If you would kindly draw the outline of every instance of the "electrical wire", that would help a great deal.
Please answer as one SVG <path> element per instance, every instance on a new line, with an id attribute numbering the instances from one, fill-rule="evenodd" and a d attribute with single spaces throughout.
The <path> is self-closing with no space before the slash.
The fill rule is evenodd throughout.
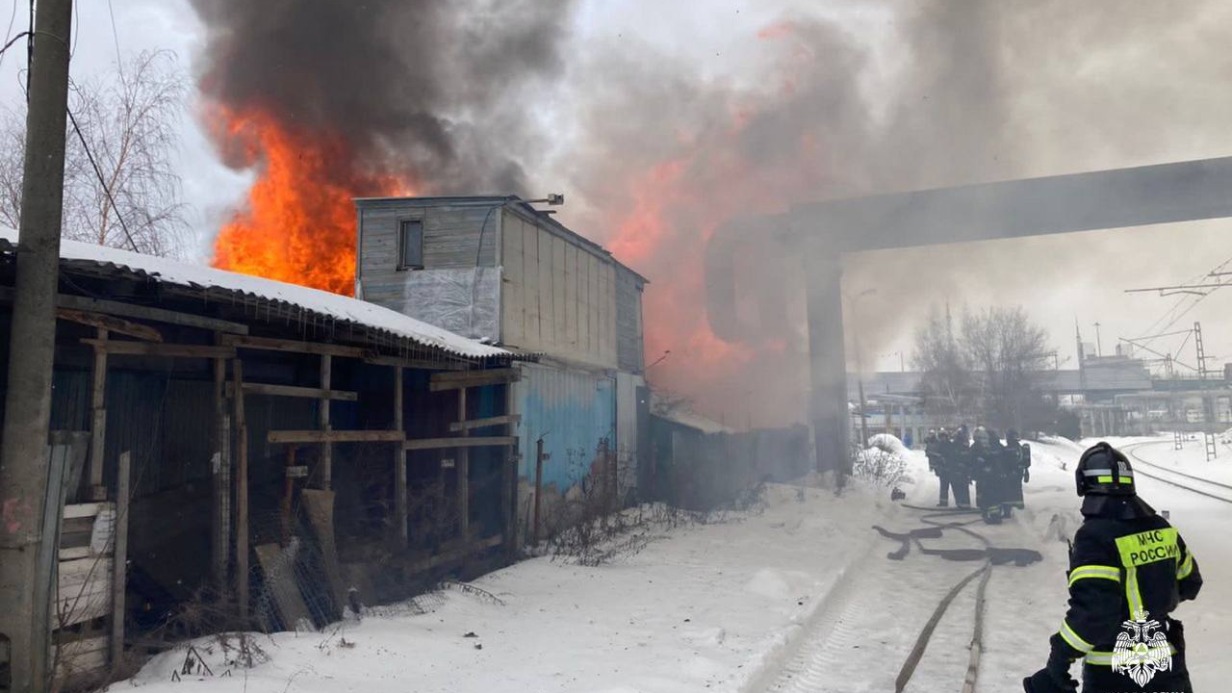
<path id="1" fill-rule="evenodd" d="M 113 43 L 116 51 L 117 69 L 122 85 L 127 86 L 126 78 L 124 72 L 124 68 L 118 35 L 112 0 L 108 0 L 108 7 L 113 37 Z"/>
<path id="2" fill-rule="evenodd" d="M 116 203 L 112 193 L 92 152 L 85 138 L 71 109 L 68 109 L 68 116 L 86 155 L 112 208 L 115 212 L 125 236 L 133 252 L 140 252 L 128 228 L 120 209 Z"/>
<path id="3" fill-rule="evenodd" d="M 2 68 L 5 54 L 8 48 L 26 32 L 13 37 L 11 34 L 13 26 L 15 22 L 17 7 L 17 0 L 13 0 L 12 9 L 9 24 L 5 31 L 6 40 L 4 48 L 0 50 L 0 68 Z"/>

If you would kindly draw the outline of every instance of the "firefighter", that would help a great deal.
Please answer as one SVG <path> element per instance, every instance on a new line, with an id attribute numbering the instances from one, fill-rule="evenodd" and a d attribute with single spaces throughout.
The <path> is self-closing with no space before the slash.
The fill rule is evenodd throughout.
<path id="1" fill-rule="evenodd" d="M 961 509 L 970 508 L 971 459 L 970 448 L 970 437 L 966 426 L 962 425 L 952 435 L 948 445 L 943 447 L 942 453 L 946 461 L 946 469 L 953 492 L 956 506 Z"/>
<path id="2" fill-rule="evenodd" d="M 929 468 L 938 476 L 940 485 L 938 507 L 949 507 L 949 492 L 952 482 L 950 471 L 950 463 L 946 456 L 951 454 L 949 450 L 950 441 L 948 432 L 943 428 L 939 431 L 930 431 L 926 443 L 926 453 L 929 463 Z M 955 492 L 955 501 L 958 502 L 957 492 Z"/>
<path id="3" fill-rule="evenodd" d="M 1028 445 L 1022 443 L 1016 430 L 1010 428 L 1006 435 L 1006 451 L 1002 458 L 1002 468 L 1005 516 L 1009 517 L 1013 508 L 1022 509 L 1024 505 L 1023 490 L 1022 485 L 1029 480 L 1030 454 L 1030 449 Z"/>
<path id="4" fill-rule="evenodd" d="M 1119 691 L 1192 692 L 1185 659 L 1185 645 L 1181 623 L 1169 617 L 1180 601 L 1195 599 L 1203 582 L 1196 561 L 1175 528 L 1136 495 L 1132 468 L 1126 456 L 1103 441 L 1083 452 L 1075 472 L 1078 495 L 1083 498 L 1082 511 L 1085 520 L 1076 533 L 1070 550 L 1069 607 L 1059 632 L 1051 637 L 1048 665 L 1023 681 L 1027 693 L 1076 692 L 1077 684 L 1069 674 L 1071 663 L 1083 658 L 1083 693 L 1110 693 Z"/>
<path id="5" fill-rule="evenodd" d="M 1002 516 L 999 470 L 999 441 L 995 437 L 995 433 L 979 425 L 974 434 L 974 440 L 970 452 L 972 474 L 976 487 L 976 506 L 980 510 L 985 523 L 994 524 L 1001 522 Z"/>

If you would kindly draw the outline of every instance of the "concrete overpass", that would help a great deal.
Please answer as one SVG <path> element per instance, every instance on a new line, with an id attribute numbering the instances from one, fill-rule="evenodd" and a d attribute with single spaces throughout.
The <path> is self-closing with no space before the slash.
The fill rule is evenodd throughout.
<path id="1" fill-rule="evenodd" d="M 1232 216 L 1232 157 L 1219 158 L 838 200 L 799 205 L 786 214 L 736 219 L 716 231 L 707 248 L 708 311 L 712 329 L 723 339 L 738 339 L 741 329 L 733 308 L 737 291 L 732 271 L 734 247 L 741 238 L 771 233 L 806 262 L 812 388 L 811 415 L 815 430 L 819 470 L 847 470 L 849 461 L 848 424 L 841 286 L 843 256 L 862 251 L 1109 229 Z"/>

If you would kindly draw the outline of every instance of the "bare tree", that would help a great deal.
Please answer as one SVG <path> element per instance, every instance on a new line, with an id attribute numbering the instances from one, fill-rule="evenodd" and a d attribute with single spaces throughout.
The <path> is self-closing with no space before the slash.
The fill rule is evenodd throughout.
<path id="1" fill-rule="evenodd" d="M 69 109 L 80 130 L 80 136 L 69 123 L 65 177 L 65 204 L 62 234 L 65 238 L 157 255 L 178 255 L 183 248 L 187 230 L 179 178 L 173 162 L 178 146 L 178 121 L 187 91 L 187 82 L 170 51 L 140 52 L 105 76 L 72 84 Z M 17 227 L 24 151 L 24 113 L 6 110 L 0 124 L 0 222 Z"/>
<path id="2" fill-rule="evenodd" d="M 915 334 L 915 346 L 913 361 L 916 369 L 921 372 L 921 388 L 926 412 L 939 423 L 957 424 L 973 411 L 975 403 L 975 380 L 965 352 L 954 333 L 948 306 L 944 313 L 934 305 L 925 324 L 918 327 Z"/>
<path id="3" fill-rule="evenodd" d="M 1033 323 L 1021 307 L 1008 308 L 990 308 L 980 312 L 963 314 L 962 340 L 967 359 L 975 371 L 979 388 L 979 401 L 986 421 L 1000 428 L 1033 425 L 1046 407 L 1037 382 L 1038 373 L 1043 370 L 1049 353 L 1047 333 L 1043 328 Z"/>

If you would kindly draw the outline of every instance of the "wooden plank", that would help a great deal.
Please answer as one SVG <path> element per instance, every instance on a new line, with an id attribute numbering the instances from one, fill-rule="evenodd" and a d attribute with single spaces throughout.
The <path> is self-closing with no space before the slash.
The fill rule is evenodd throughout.
<path id="1" fill-rule="evenodd" d="M 423 370 L 442 371 L 460 371 L 469 369 L 473 366 L 469 362 L 459 361 L 431 360 L 402 358 L 394 356 L 370 356 L 363 359 L 365 363 L 372 365 L 400 367 Z"/>
<path id="2" fill-rule="evenodd" d="M 493 436 L 489 437 L 451 438 L 442 438 L 409 440 L 405 441 L 405 450 L 423 450 L 480 447 L 508 446 L 517 444 L 517 438 L 513 436 Z"/>
<path id="3" fill-rule="evenodd" d="M 125 355 L 182 358 L 232 358 L 236 355 L 234 348 L 225 346 L 207 345 L 173 344 L 97 339 L 82 339 L 81 342 L 112 355 Z"/>
<path id="4" fill-rule="evenodd" d="M 152 307 L 101 299 L 96 299 L 60 293 L 57 297 L 57 306 L 61 308 L 133 318 L 242 335 L 247 334 L 249 330 L 247 325 L 224 320 Z M 11 303 L 14 295 L 14 289 L 10 287 L 0 287 L 0 302 Z"/>
<path id="5" fill-rule="evenodd" d="M 460 523 L 460 534 L 464 541 L 470 539 L 470 499 L 469 448 L 462 447 L 458 450 L 456 467 L 457 481 L 457 496 L 458 512 Z M 459 422 L 465 423 L 468 414 L 467 401 L 467 388 L 458 390 L 458 418 Z M 469 431 L 463 429 L 461 435 L 464 440 L 469 436 Z"/>
<path id="6" fill-rule="evenodd" d="M 223 344 L 234 347 L 257 350 L 263 350 L 361 359 L 370 355 L 365 348 L 334 344 L 306 342 L 282 339 L 246 336 L 224 335 L 222 339 Z"/>
<path id="7" fill-rule="evenodd" d="M 91 503 L 72 504 L 64 506 L 64 519 L 87 518 L 91 518 L 98 515 L 102 510 L 110 504 L 103 502 L 89 502 Z"/>
<path id="8" fill-rule="evenodd" d="M 366 443 L 397 442 L 405 442 L 405 434 L 400 431 L 377 430 L 372 431 L 334 430 L 327 431 L 313 430 L 286 430 L 284 431 L 270 431 L 267 435 L 267 442 L 274 444 Z"/>
<path id="9" fill-rule="evenodd" d="M 451 383 L 470 387 L 471 382 L 477 380 L 485 380 L 484 385 L 488 377 L 502 377 L 506 382 L 519 380 L 520 376 L 519 370 L 515 368 L 502 368 L 461 372 L 435 373 L 430 376 L 430 383 Z"/>
<path id="10" fill-rule="evenodd" d="M 397 446 L 393 451 L 393 460 L 395 475 L 395 520 L 396 524 L 395 541 L 398 548 L 405 548 L 408 541 L 407 469 L 406 460 L 406 451 L 404 446 Z M 405 439 L 404 410 L 404 369 L 397 365 L 394 369 L 394 388 L 393 421 L 394 429 Z"/>
<path id="11" fill-rule="evenodd" d="M 236 515 L 236 591 L 239 602 L 241 621 L 247 625 L 249 610 L 249 507 L 248 466 L 248 433 L 245 414 L 243 387 L 243 364 L 239 358 L 233 360 L 233 382 L 238 395 L 233 398 L 236 436 Z"/>
<path id="12" fill-rule="evenodd" d="M 326 439 L 321 450 L 321 466 L 322 488 L 329 490 L 332 486 L 332 443 Z M 324 391 L 331 390 L 332 372 L 332 355 L 326 354 L 321 356 L 320 371 L 320 388 Z M 328 434 L 332 429 L 330 417 L 331 401 L 327 398 L 322 398 L 318 404 L 319 424 L 322 432 Z"/>
<path id="13" fill-rule="evenodd" d="M 358 393 L 353 391 L 327 390 L 316 388 L 245 382 L 244 387 L 245 394 L 286 397 L 325 399 L 344 401 L 358 401 Z M 235 389 L 229 383 L 226 389 L 226 397 L 232 397 Z"/>
<path id="14" fill-rule="evenodd" d="M 346 603 L 346 586 L 342 579 L 337 553 L 334 529 L 334 492 L 329 490 L 305 489 L 301 493 L 301 498 L 311 526 L 317 537 L 325 572 L 333 594 L 335 609 L 331 615 L 334 619 L 341 617 Z"/>
<path id="15" fill-rule="evenodd" d="M 103 329 L 136 338 L 156 342 L 162 342 L 163 338 L 161 333 L 155 328 L 125 320 L 112 316 L 66 308 L 57 308 L 56 315 L 58 319 Z"/>
<path id="16" fill-rule="evenodd" d="M 58 586 L 61 593 L 97 580 L 110 580 L 112 569 L 112 557 L 108 555 L 99 555 L 95 554 L 85 558 L 61 562 L 59 566 Z"/>
<path id="17" fill-rule="evenodd" d="M 113 549 L 111 647 L 111 664 L 117 667 L 123 662 L 125 613 L 126 607 L 125 601 L 127 582 L 127 552 L 130 498 L 131 452 L 127 451 L 120 454 L 116 487 L 116 519 L 113 537 Z"/>
<path id="18" fill-rule="evenodd" d="M 111 585 L 107 582 L 98 581 L 75 587 L 61 593 L 53 608 L 52 619 L 52 627 L 61 629 L 108 615 L 111 611 L 112 600 Z"/>
<path id="19" fill-rule="evenodd" d="M 91 392 L 91 443 L 89 461 L 90 497 L 98 501 L 104 498 L 103 477 L 106 421 L 105 398 L 106 377 L 108 365 L 108 355 L 106 351 L 98 350 L 94 352 Z M 108 338 L 108 329 L 98 327 L 96 334 L 98 340 L 106 342 Z"/>
<path id="20" fill-rule="evenodd" d="M 58 554 L 58 560 L 62 562 L 77 559 L 86 558 L 92 555 L 91 547 L 87 546 L 77 546 L 73 547 L 60 548 Z"/>
<path id="21" fill-rule="evenodd" d="M 230 455 L 231 446 L 230 421 L 226 406 L 226 360 L 215 359 L 213 365 L 214 434 L 211 464 L 213 497 L 211 508 L 211 566 L 214 585 L 221 593 L 226 591 L 226 578 L 230 565 L 231 516 Z M 216 341 L 221 337 L 216 334 Z"/>
<path id="22" fill-rule="evenodd" d="M 492 370 L 471 371 L 456 373 L 435 373 L 430 376 L 429 390 L 435 392 L 456 389 L 509 383 L 520 380 L 520 371 L 516 369 L 490 369 Z"/>
<path id="23" fill-rule="evenodd" d="M 295 631 L 302 620 L 311 623 L 311 615 L 303 599 L 295 579 L 294 566 L 294 556 L 287 555 L 279 545 L 275 543 L 257 546 L 254 550 L 260 567 L 264 576 L 264 582 L 272 595 L 284 628 L 289 631 Z"/>
<path id="24" fill-rule="evenodd" d="M 456 422 L 449 425 L 450 431 L 454 432 L 465 431 L 501 425 L 520 424 L 521 415 L 506 415 Z"/>
<path id="25" fill-rule="evenodd" d="M 108 650 L 108 636 L 104 635 L 59 644 L 55 646 L 57 650 L 55 657 L 55 670 L 54 677 L 61 687 L 67 687 L 98 682 L 95 677 L 100 677 L 106 673 Z"/>

